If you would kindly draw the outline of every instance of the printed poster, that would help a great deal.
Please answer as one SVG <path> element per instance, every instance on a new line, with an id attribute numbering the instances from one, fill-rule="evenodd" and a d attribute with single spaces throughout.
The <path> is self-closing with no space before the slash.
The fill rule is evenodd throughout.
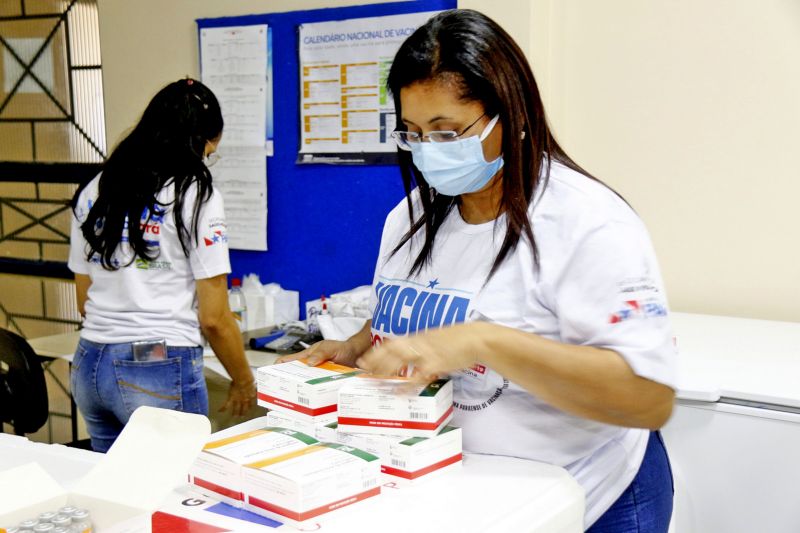
<path id="1" fill-rule="evenodd" d="M 298 163 L 366 164 L 373 163 L 392 163 L 396 161 L 396 146 L 390 135 L 395 128 L 396 120 L 393 101 L 386 88 L 386 81 L 393 58 L 403 41 L 438 11 L 346 20 L 301 25 L 299 33 L 301 102 L 300 109 L 300 147 Z"/>
<path id="2" fill-rule="evenodd" d="M 262 251 L 267 251 L 267 201 L 266 156 L 271 153 L 271 121 L 272 99 L 270 33 L 267 24 L 215 28 L 201 28 L 200 36 L 201 79 L 213 91 L 220 103 L 224 122 L 223 136 L 218 148 L 221 159 L 210 169 L 214 178 L 215 187 L 224 197 L 229 248 Z"/>

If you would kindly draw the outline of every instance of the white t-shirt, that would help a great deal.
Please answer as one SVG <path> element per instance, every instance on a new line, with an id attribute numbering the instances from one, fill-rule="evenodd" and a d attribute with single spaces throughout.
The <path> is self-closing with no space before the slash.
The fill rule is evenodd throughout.
<path id="1" fill-rule="evenodd" d="M 82 337 L 98 343 L 121 343 L 147 339 L 164 338 L 172 346 L 196 346 L 202 343 L 198 319 L 195 280 L 230 273 L 230 268 L 223 198 L 215 191 L 200 210 L 198 226 L 198 244 L 191 240 L 189 258 L 185 256 L 179 241 L 172 208 L 175 195 L 175 185 L 169 184 L 158 193 L 157 199 L 164 212 L 152 215 L 145 229 L 145 238 L 157 247 L 158 256 L 150 262 L 136 256 L 131 263 L 132 252 L 124 236 L 114 255 L 114 262 L 121 267 L 114 271 L 104 269 L 97 254 L 87 261 L 88 245 L 80 229 L 98 195 L 99 175 L 81 192 L 72 221 L 69 267 L 74 273 L 89 275 L 92 281 L 89 291 Z M 197 192 L 197 187 L 190 187 L 184 199 L 184 223 L 191 233 L 191 216 Z M 147 217 L 144 213 L 140 223 L 144 224 Z"/>
<path id="2" fill-rule="evenodd" d="M 392 338 L 468 320 L 486 320 L 566 343 L 607 348 L 620 353 L 636 374 L 675 388 L 675 349 L 667 314 L 667 303 L 655 254 L 643 223 L 624 201 L 603 185 L 560 164 L 553 163 L 547 188 L 537 194 L 533 209 L 529 210 L 540 259 L 537 270 L 528 241 L 523 238 L 485 287 L 485 281 L 505 234 L 505 217 L 481 225 L 466 224 L 455 207 L 437 232 L 431 262 L 416 276 L 407 275 L 422 243 L 422 231 L 393 256 L 389 255 L 409 227 L 407 204 L 404 200 L 387 216 L 372 293 L 372 344 Z M 520 457 L 564 466 L 586 490 L 586 527 L 595 522 L 625 490 L 639 469 L 650 433 L 644 430 L 624 428 L 581 418 L 554 408 L 489 368 L 485 363 L 454 375 L 455 425 L 463 428 L 465 451 Z"/>

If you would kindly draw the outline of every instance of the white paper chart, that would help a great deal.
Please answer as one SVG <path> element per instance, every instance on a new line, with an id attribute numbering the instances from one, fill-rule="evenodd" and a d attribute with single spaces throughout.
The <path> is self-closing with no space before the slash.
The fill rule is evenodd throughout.
<path id="1" fill-rule="evenodd" d="M 393 100 L 386 88 L 386 79 L 394 56 L 402 42 L 437 12 L 417 13 L 309 24 L 300 26 L 300 82 L 301 96 L 300 129 L 301 133 L 300 162 L 367 162 L 370 158 L 366 154 L 386 154 L 396 152 L 396 147 L 389 136 L 396 126 Z"/>
<path id="2" fill-rule="evenodd" d="M 202 80 L 215 94 L 220 102 L 224 123 L 223 137 L 218 149 L 221 159 L 211 170 L 216 187 L 223 195 L 228 226 L 229 244 L 231 248 L 262 251 L 266 251 L 267 198 L 266 157 L 271 146 L 267 142 L 267 113 L 271 106 L 271 82 L 268 65 L 268 28 L 265 24 L 233 27 L 207 28 L 200 30 L 200 51 Z"/>

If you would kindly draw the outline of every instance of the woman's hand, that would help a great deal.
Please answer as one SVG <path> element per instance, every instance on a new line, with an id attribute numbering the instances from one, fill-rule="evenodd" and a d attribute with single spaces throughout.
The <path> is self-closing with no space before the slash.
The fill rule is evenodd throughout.
<path id="1" fill-rule="evenodd" d="M 371 373 L 380 376 L 397 376 L 407 368 L 412 378 L 422 381 L 428 381 L 447 374 L 473 366 L 480 358 L 482 342 L 476 331 L 476 324 L 462 324 L 454 326 L 431 330 L 413 336 L 391 339 L 367 352 L 357 360 L 357 365 Z"/>
<path id="2" fill-rule="evenodd" d="M 298 353 L 281 357 L 276 360 L 276 364 L 301 359 L 306 359 L 308 366 L 315 366 L 330 360 L 338 364 L 354 367 L 359 354 L 355 352 L 352 344 L 346 341 L 323 340 L 312 345 L 308 348 Z"/>
<path id="3" fill-rule="evenodd" d="M 371 321 L 367 320 L 361 330 L 345 341 L 323 340 L 298 353 L 278 358 L 275 364 L 306 358 L 308 365 L 315 366 L 329 360 L 345 366 L 354 367 L 359 356 L 369 349 L 371 341 L 370 329 Z"/>
<path id="4" fill-rule="evenodd" d="M 257 393 L 257 389 L 255 381 L 251 379 L 246 381 L 232 381 L 229 388 L 228 397 L 226 401 L 218 411 L 223 412 L 230 409 L 233 416 L 244 416 L 256 403 Z"/>

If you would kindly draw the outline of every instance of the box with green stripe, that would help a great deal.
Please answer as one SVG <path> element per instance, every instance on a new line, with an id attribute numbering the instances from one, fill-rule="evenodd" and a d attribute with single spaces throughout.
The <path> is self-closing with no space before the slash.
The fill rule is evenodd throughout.
<path id="1" fill-rule="evenodd" d="M 297 527 L 313 524 L 324 515 L 380 494 L 380 461 L 378 457 L 367 452 L 345 444 L 320 442 L 280 456 L 246 465 L 243 469 L 243 481 L 246 498 L 245 509 Z"/>
<path id="2" fill-rule="evenodd" d="M 350 433 L 380 434 L 401 437 L 432 437 L 439 433 L 452 418 L 453 410 L 453 388 L 452 381 L 448 379 L 439 379 L 429 383 L 418 384 L 406 379 L 380 379 L 368 377 L 351 380 L 339 390 L 338 411 L 338 424 L 339 430 Z"/>
<path id="3" fill-rule="evenodd" d="M 330 362 L 326 362 L 316 366 L 309 366 L 300 360 L 262 367 L 257 370 L 258 404 L 269 409 L 287 413 L 298 417 L 313 425 L 326 421 L 337 409 L 337 393 L 341 387 L 361 374 L 360 370 Z"/>
<path id="4" fill-rule="evenodd" d="M 381 469 L 385 482 L 416 483 L 426 480 L 435 475 L 462 466 L 462 429 L 452 426 L 446 426 L 439 433 L 432 437 L 400 437 L 377 434 L 351 433 L 339 430 L 338 423 L 332 423 L 325 426 L 318 426 L 315 435 L 318 440 L 326 442 L 334 441 L 364 450 L 379 457 L 381 462 Z"/>
<path id="5" fill-rule="evenodd" d="M 307 447 L 318 443 L 314 436 L 286 428 L 272 426 L 266 417 L 261 417 L 213 434 L 192 466 L 189 478 L 191 483 L 202 493 L 236 507 L 244 507 L 244 490 L 242 484 L 242 466 L 256 461 L 262 461 Z"/>

